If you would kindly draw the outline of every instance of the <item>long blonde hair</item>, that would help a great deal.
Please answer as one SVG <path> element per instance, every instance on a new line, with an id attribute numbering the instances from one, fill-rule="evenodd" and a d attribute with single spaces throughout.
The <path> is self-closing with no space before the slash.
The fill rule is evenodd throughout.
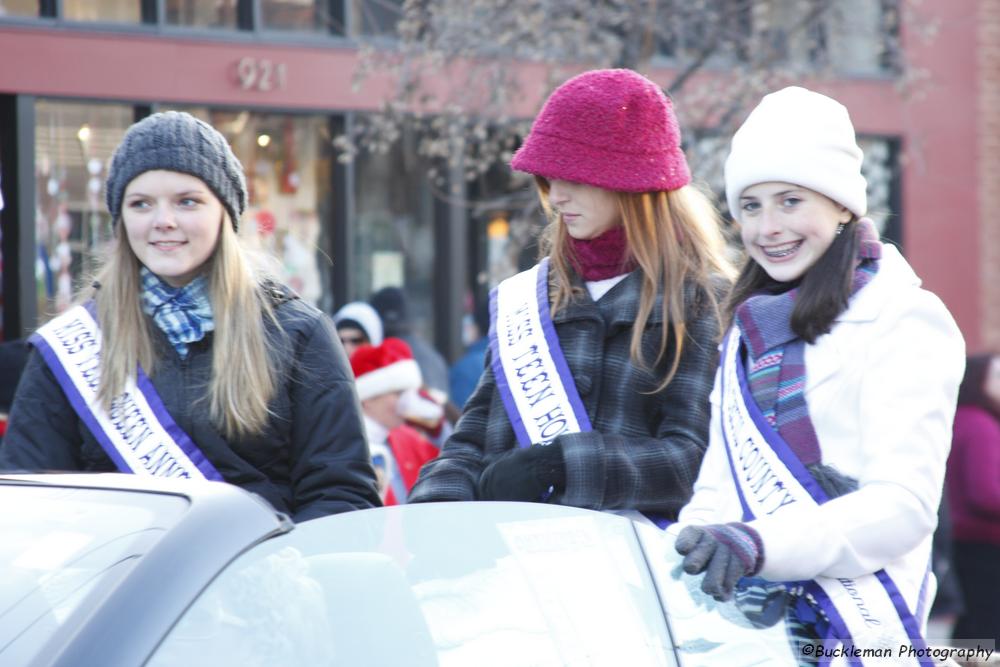
<path id="1" fill-rule="evenodd" d="M 210 418 L 226 437 L 235 439 L 263 431 L 270 413 L 268 405 L 277 388 L 277 370 L 268 352 L 264 326 L 265 317 L 276 323 L 269 299 L 259 287 L 260 278 L 231 225 L 228 215 L 224 213 L 217 246 L 208 262 L 209 297 L 212 305 L 215 328 L 213 335 L 211 374 L 208 394 Z M 81 294 L 80 300 L 96 299 L 98 321 L 104 336 L 98 397 L 104 407 L 109 408 L 113 398 L 122 392 L 128 377 L 135 377 L 138 363 L 149 376 L 155 375 L 157 362 L 150 322 L 142 311 L 140 265 L 129 243 L 122 222 L 118 220 L 116 233 L 107 259 L 97 275 L 97 285 Z"/>
<path id="2" fill-rule="evenodd" d="M 662 391 L 676 375 L 683 352 L 692 297 L 701 301 L 708 309 L 707 315 L 721 322 L 719 291 L 721 281 L 731 282 L 736 273 L 728 257 L 719 214 L 708 198 L 694 186 L 689 185 L 672 191 L 636 193 L 615 192 L 629 252 L 643 275 L 639 307 L 630 342 L 630 359 L 640 367 L 649 368 L 662 362 L 666 356 L 671 332 L 676 343 L 667 374 L 654 391 Z M 541 253 L 550 257 L 550 265 L 557 279 L 550 284 L 550 299 L 553 315 L 575 297 L 570 279 L 569 244 L 566 227 L 548 203 L 549 182 L 536 176 L 540 199 L 550 221 L 542 237 Z M 651 365 L 643 355 L 641 338 L 659 292 L 662 292 L 662 327 L 657 355 Z M 690 298 L 686 293 L 692 286 L 694 291 Z"/>

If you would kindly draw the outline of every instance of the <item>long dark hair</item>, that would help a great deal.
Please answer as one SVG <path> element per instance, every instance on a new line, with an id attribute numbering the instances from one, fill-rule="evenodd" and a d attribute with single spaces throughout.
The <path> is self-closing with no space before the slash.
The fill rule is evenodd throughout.
<path id="1" fill-rule="evenodd" d="M 731 325 L 738 306 L 756 293 L 780 294 L 798 286 L 798 294 L 791 318 L 791 329 L 804 341 L 811 344 L 820 336 L 830 331 L 836 318 L 847 308 L 852 289 L 854 272 L 860 241 L 856 216 L 852 216 L 824 254 L 796 281 L 782 283 L 772 279 L 762 267 L 748 256 L 724 305 L 724 312 L 727 328 Z"/>
<path id="2" fill-rule="evenodd" d="M 986 392 L 985 388 L 986 380 L 992 360 L 997 355 L 994 353 L 985 353 L 967 356 L 965 373 L 959 389 L 958 400 L 958 405 L 968 405 L 980 407 L 988 411 L 996 418 L 1000 419 L 1000 407 Z"/>

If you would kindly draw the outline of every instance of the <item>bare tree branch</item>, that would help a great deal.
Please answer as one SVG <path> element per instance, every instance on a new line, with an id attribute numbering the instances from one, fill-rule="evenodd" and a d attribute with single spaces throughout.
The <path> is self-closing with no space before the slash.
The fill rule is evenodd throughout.
<path id="1" fill-rule="evenodd" d="M 359 115 L 350 131 L 335 141 L 344 162 L 365 151 L 386 153 L 405 131 L 416 133 L 419 157 L 424 160 L 438 196 L 449 197 L 448 176 L 458 168 L 469 183 L 485 177 L 496 166 L 505 165 L 530 124 L 530 117 L 513 113 L 527 98 L 540 100 L 570 74 L 586 67 L 625 66 L 642 71 L 658 61 L 677 70 L 666 90 L 673 97 L 687 135 L 686 148 L 699 154 L 695 166 L 714 173 L 719 156 L 713 137 L 726 136 L 753 102 L 780 82 L 836 75 L 841 68 L 866 68 L 874 74 L 893 77 L 904 86 L 921 79 L 907 64 L 896 31 L 900 22 L 915 20 L 907 5 L 920 0 L 720 0 L 405 0 L 399 9 L 395 44 L 361 37 L 363 55 L 354 82 L 361 87 L 373 74 L 388 75 L 395 83 L 394 93 L 377 113 Z M 386 0 L 361 0 L 376 3 L 380 12 L 394 5 Z M 537 75 L 541 71 L 544 79 L 540 90 Z"/>

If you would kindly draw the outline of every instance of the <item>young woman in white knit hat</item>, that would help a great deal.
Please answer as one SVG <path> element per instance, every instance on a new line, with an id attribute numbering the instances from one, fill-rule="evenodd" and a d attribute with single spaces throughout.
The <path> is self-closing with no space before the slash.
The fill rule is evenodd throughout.
<path id="1" fill-rule="evenodd" d="M 829 647 L 867 647 L 923 646 L 921 633 L 935 588 L 928 566 L 958 390 L 964 367 L 964 341 L 950 313 L 936 296 L 920 288 L 920 280 L 895 247 L 880 242 L 874 226 L 867 217 L 866 182 L 861 172 L 862 156 L 847 109 L 833 99 L 797 86 L 765 96 L 734 136 L 725 168 L 726 196 L 748 256 L 726 307 L 729 326 L 713 393 L 710 443 L 690 503 L 681 511 L 677 547 L 688 573 L 705 573 L 701 589 L 720 600 L 736 595 L 747 606 L 756 605 L 755 621 L 771 623 L 785 614 L 800 660 L 821 658 L 815 642 L 830 638 Z M 931 664 L 916 651 L 901 664 Z"/>
<path id="2" fill-rule="evenodd" d="M 256 493 L 297 521 L 379 504 L 350 367 L 328 317 L 256 268 L 238 240 L 237 227 L 248 200 L 243 168 L 220 132 L 189 114 L 170 111 L 148 117 L 129 128 L 112 159 L 106 186 L 107 204 L 116 226 L 109 254 L 94 285 L 81 290 L 78 304 L 40 328 L 30 340 L 34 347 L 14 400 L 9 429 L 0 449 L 0 469 L 118 471 L 152 476 L 222 480 Z"/>

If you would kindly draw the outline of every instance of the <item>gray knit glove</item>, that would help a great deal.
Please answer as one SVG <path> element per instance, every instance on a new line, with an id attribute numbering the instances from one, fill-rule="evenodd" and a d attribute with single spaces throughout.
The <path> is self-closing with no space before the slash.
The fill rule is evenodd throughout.
<path id="1" fill-rule="evenodd" d="M 731 599 L 737 581 L 742 577 L 756 575 L 763 563 L 763 544 L 757 531 L 746 524 L 733 522 L 726 524 L 714 524 L 702 526 L 687 526 L 679 534 L 675 543 L 675 550 L 685 556 L 682 569 L 689 574 L 706 573 L 700 588 L 719 602 Z"/>

